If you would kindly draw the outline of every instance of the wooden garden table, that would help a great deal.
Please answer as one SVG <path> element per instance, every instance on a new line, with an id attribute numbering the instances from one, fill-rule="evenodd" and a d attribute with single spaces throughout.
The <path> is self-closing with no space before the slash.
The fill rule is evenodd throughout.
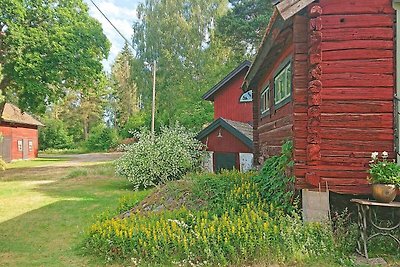
<path id="1" fill-rule="evenodd" d="M 400 250 L 400 238 L 398 234 L 396 234 L 396 230 L 400 229 L 400 202 L 382 203 L 370 200 L 358 199 L 351 199 L 351 201 L 357 205 L 358 211 L 358 217 L 359 237 L 357 241 L 357 252 L 368 259 L 367 242 L 372 239 L 379 236 L 386 236 L 392 238 L 398 245 Z M 382 208 L 383 207 L 394 209 L 395 216 L 395 220 L 394 225 L 390 225 L 386 227 L 381 226 L 377 221 L 376 209 Z"/>

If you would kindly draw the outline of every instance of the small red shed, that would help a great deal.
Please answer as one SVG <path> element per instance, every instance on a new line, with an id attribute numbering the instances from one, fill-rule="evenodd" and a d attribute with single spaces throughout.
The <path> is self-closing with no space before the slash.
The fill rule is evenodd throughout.
<path id="1" fill-rule="evenodd" d="M 244 92 L 240 89 L 245 76 L 251 64 L 249 61 L 245 61 L 230 73 L 210 90 L 204 94 L 203 99 L 214 102 L 214 122 L 200 132 L 197 137 L 200 140 L 206 145 L 210 155 L 207 167 L 210 171 L 218 171 L 222 169 L 237 169 L 243 171 L 249 170 L 252 166 L 253 156 L 252 152 L 253 148 L 252 108 L 252 91 Z"/>
<path id="2" fill-rule="evenodd" d="M 30 159 L 38 157 L 38 127 L 44 125 L 30 115 L 21 111 L 19 108 L 14 105 L 9 103 L 5 103 L 2 108 L 0 107 L 1 114 L 0 119 L 0 133 L 4 139 L 0 143 L 0 155 L 4 161 L 9 162 L 13 160 L 24 159 Z"/>
<path id="3" fill-rule="evenodd" d="M 356 0 L 339 1 L 335 0 L 284 0 L 278 1 L 258 53 L 245 79 L 243 90 L 253 90 L 254 106 L 253 110 L 255 159 L 260 161 L 278 153 L 284 140 L 291 139 L 294 143 L 294 171 L 297 189 L 312 189 L 328 187 L 330 191 L 347 194 L 370 194 L 370 187 L 367 180 L 367 173 L 371 152 L 376 151 L 388 151 L 392 158 L 396 157 L 398 138 L 398 112 L 394 112 L 397 103 L 395 99 L 396 89 L 396 53 L 400 47 L 396 40 L 396 13 L 394 8 L 399 9 L 399 0 L 376 0 L 372 1 Z"/>

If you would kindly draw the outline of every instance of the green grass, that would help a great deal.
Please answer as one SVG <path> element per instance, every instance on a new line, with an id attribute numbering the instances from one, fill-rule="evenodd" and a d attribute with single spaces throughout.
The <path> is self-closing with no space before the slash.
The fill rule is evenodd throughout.
<path id="1" fill-rule="evenodd" d="M 41 157 L 36 159 L 28 160 L 21 160 L 10 163 L 6 165 L 6 169 L 11 169 L 26 168 L 37 167 L 46 166 L 55 164 L 68 161 L 71 159 L 67 157 L 59 157 L 55 158 L 49 157 Z"/>
<path id="2" fill-rule="evenodd" d="M 79 248 L 84 232 L 93 221 L 96 215 L 108 209 L 115 210 L 119 205 L 118 201 L 122 196 L 134 194 L 139 201 L 148 195 L 148 191 L 132 193 L 129 185 L 125 179 L 114 177 L 111 164 L 83 168 L 79 167 L 80 173 L 85 168 L 84 175 L 77 175 L 77 168 L 46 168 L 39 171 L 30 169 L 22 169 L 12 172 L 7 170 L 7 175 L 0 178 L 0 266 L 98 266 L 103 264 L 99 259 L 82 256 Z"/>

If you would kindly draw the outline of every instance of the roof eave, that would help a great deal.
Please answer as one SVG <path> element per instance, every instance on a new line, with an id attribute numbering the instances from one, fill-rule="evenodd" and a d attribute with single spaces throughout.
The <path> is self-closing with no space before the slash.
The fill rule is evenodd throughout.
<path id="1" fill-rule="evenodd" d="M 219 118 L 216 120 L 207 127 L 201 131 L 199 133 L 196 137 L 199 140 L 201 140 L 207 136 L 220 126 L 228 131 L 242 142 L 248 147 L 253 150 L 253 141 L 251 140 L 241 132 L 236 129 L 228 123 L 222 118 Z"/>
<path id="2" fill-rule="evenodd" d="M 247 60 L 246 60 L 243 62 L 236 68 L 232 71 L 219 82 L 204 94 L 202 97 L 204 100 L 213 101 L 215 93 L 216 93 L 224 86 L 233 78 L 241 72 L 246 68 L 250 68 L 251 64 L 251 62 Z"/>
<path id="3" fill-rule="evenodd" d="M 247 73 L 241 88 L 245 91 L 251 90 L 253 85 L 256 81 L 255 78 L 263 64 L 265 58 L 268 54 L 278 34 L 276 31 L 284 26 L 285 22 L 295 15 L 310 4 L 316 0 L 297 0 L 295 1 L 282 1 L 276 5 L 272 16 L 267 27 L 267 29 L 257 53 L 255 59 Z"/>

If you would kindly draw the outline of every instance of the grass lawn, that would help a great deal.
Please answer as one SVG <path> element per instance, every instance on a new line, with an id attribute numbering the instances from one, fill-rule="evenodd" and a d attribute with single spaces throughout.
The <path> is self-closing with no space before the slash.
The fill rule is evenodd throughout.
<path id="1" fill-rule="evenodd" d="M 67 157 L 56 157 L 58 158 L 52 157 L 41 157 L 36 159 L 28 160 L 21 160 L 17 161 L 7 164 L 7 169 L 11 169 L 26 168 L 35 167 L 48 166 L 50 165 L 68 161 L 71 159 Z"/>
<path id="2" fill-rule="evenodd" d="M 90 258 L 82 256 L 78 247 L 83 237 L 82 234 L 93 221 L 93 217 L 107 209 L 117 209 L 119 198 L 124 195 L 131 194 L 129 185 L 125 179 L 114 176 L 111 165 L 101 165 L 75 168 L 61 168 L 53 167 L 28 169 L 8 170 L 0 179 L 0 266 L 96 266 L 103 265 L 103 260 Z M 138 200 L 144 198 L 149 191 L 143 191 L 135 193 Z"/>

